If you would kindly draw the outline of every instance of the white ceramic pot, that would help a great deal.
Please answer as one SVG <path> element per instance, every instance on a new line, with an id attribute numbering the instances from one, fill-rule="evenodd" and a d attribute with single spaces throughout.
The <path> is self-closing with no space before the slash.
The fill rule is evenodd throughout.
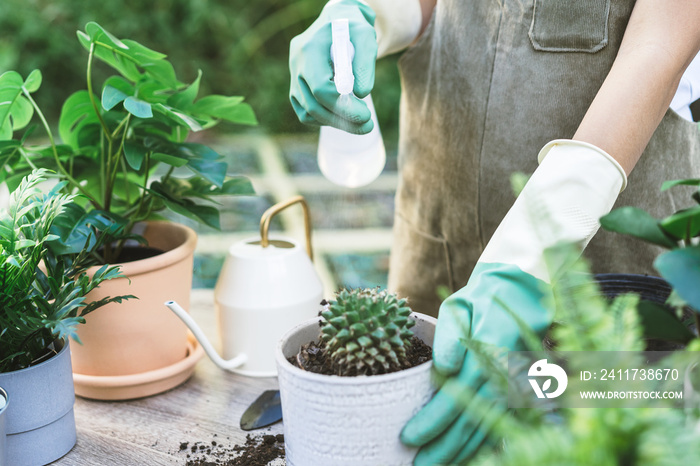
<path id="1" fill-rule="evenodd" d="M 287 466 L 387 466 L 412 465 L 417 449 L 407 447 L 400 442 L 399 435 L 405 425 L 429 400 L 436 391 L 430 376 L 432 361 L 410 369 L 384 375 L 352 377 L 327 376 L 304 371 L 293 366 L 287 359 L 297 353 L 301 345 L 318 339 L 320 318 L 313 318 L 294 328 L 283 337 L 276 350 L 276 357 L 284 423 L 286 462 Z M 427 344 L 432 345 L 436 319 L 426 315 L 414 313 L 410 316 L 416 321 L 413 332 Z"/>
<path id="2" fill-rule="evenodd" d="M 6 390 L 9 398 L 5 421 L 6 435 L 6 453 L 8 466 L 38 466 L 47 464 L 65 455 L 76 444 L 76 431 L 73 407 L 75 398 L 71 366 L 70 349 L 67 341 L 58 354 L 35 366 L 12 372 L 0 373 L 0 386 Z"/>

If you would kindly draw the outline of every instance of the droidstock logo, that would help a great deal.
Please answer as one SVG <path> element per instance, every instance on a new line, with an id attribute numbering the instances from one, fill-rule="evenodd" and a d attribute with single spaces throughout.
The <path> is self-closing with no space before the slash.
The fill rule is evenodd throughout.
<path id="1" fill-rule="evenodd" d="M 547 362 L 547 359 L 541 359 L 532 364 L 528 372 L 529 382 L 538 398 L 555 398 L 561 395 L 567 387 L 568 383 L 568 377 L 564 370 L 559 366 L 555 364 Z M 556 379 L 557 385 L 556 389 L 552 393 L 547 392 L 551 386 L 552 378 Z M 541 387 L 536 379 L 531 377 L 548 377 Z"/>

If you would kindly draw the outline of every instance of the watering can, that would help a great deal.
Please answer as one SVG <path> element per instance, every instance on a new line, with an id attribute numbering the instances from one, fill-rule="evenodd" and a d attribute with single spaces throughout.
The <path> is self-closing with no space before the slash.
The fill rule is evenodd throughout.
<path id="1" fill-rule="evenodd" d="M 214 292 L 220 339 L 222 343 L 223 357 L 218 354 L 190 315 L 173 300 L 165 303 L 188 327 L 211 359 L 219 367 L 245 376 L 262 377 L 276 376 L 275 348 L 279 340 L 286 331 L 301 322 L 317 315 L 322 298 L 323 286 L 312 264 L 311 225 L 308 206 L 302 196 L 297 196 L 268 208 L 260 220 L 260 237 L 249 238 L 232 245 L 229 249 Z M 270 237 L 269 228 L 273 217 L 281 211 L 298 202 L 303 208 L 306 238 L 306 251 L 292 238 L 281 236 Z"/>

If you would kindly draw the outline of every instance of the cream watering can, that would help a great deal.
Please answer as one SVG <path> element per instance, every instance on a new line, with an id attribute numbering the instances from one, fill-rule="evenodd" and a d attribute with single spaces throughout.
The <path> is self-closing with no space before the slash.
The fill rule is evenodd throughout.
<path id="1" fill-rule="evenodd" d="M 215 305 L 224 357 L 219 356 L 191 316 L 173 300 L 165 303 L 188 327 L 211 359 L 219 367 L 245 376 L 262 377 L 277 376 L 274 351 L 279 340 L 286 331 L 301 322 L 317 315 L 323 292 L 323 286 L 312 264 L 311 225 L 308 206 L 301 195 L 270 207 L 263 215 L 260 224 L 260 237 L 246 239 L 231 246 L 229 250 L 215 288 Z M 306 253 L 294 239 L 282 236 L 269 237 L 269 227 L 273 216 L 288 207 L 298 203 L 302 205 L 304 214 L 306 235 Z"/>

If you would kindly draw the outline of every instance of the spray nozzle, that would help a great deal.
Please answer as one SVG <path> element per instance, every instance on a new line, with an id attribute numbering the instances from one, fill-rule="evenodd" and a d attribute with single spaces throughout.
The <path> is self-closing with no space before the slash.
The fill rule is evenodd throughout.
<path id="1" fill-rule="evenodd" d="M 340 95 L 352 94 L 354 85 L 354 77 L 352 67 L 352 61 L 354 53 L 354 48 L 350 40 L 349 27 L 349 23 L 348 19 L 338 19 L 331 22 L 332 32 L 331 58 L 334 65 L 334 82 L 337 90 Z"/>

